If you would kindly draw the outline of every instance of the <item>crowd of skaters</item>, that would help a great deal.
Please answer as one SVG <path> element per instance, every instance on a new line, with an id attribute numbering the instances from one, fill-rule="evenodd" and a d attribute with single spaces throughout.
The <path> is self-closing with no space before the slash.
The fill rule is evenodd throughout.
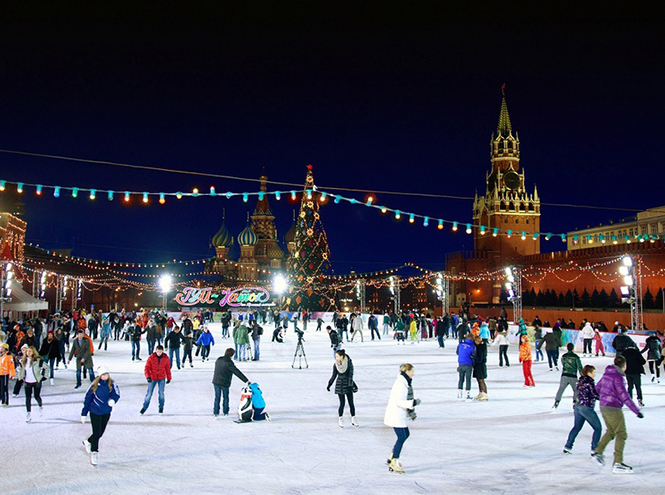
<path id="1" fill-rule="evenodd" d="M 177 321 L 166 313 L 144 311 L 102 314 L 77 311 L 49 315 L 44 322 L 38 318 L 20 321 L 4 320 L 0 337 L 0 397 L 4 407 L 8 404 L 9 378 L 17 377 L 13 397 L 25 386 L 27 421 L 31 421 L 31 404 L 33 396 L 41 410 L 41 383 L 47 379 L 54 385 L 54 370 L 76 358 L 76 389 L 87 375 L 91 382 L 82 415 L 90 414 L 93 434 L 84 444 L 93 464 L 97 463 L 98 442 L 106 427 L 110 410 L 119 398 L 118 386 L 113 383 L 107 368 L 93 368 L 94 340 L 99 339 L 98 349 L 107 349 L 109 340 L 126 340 L 131 342 L 131 360 L 141 360 L 141 341 L 145 338 L 148 356 L 145 371 L 148 387 L 141 414 L 148 409 L 154 390 L 158 389 L 160 415 L 164 407 L 164 386 L 171 381 L 171 368 L 185 366 L 186 359 L 193 366 L 192 351 L 195 346 L 203 362 L 209 358 L 211 348 L 215 343 L 207 325 L 213 320 L 212 312 L 183 313 Z M 510 366 L 507 350 L 510 344 L 507 338 L 508 322 L 505 314 L 488 318 L 472 317 L 464 309 L 439 318 L 413 311 L 387 312 L 382 316 L 335 312 L 328 330 L 335 355 L 333 373 L 327 389 L 337 380 L 336 392 L 340 399 L 339 424 L 343 428 L 342 414 L 348 401 L 352 426 L 357 426 L 353 396 L 356 391 L 351 360 L 342 348 L 345 336 L 347 342 L 364 341 L 363 329 L 368 331 L 371 340 L 391 337 L 399 343 L 409 341 L 414 343 L 436 337 L 442 349 L 449 338 L 460 340 L 456 348 L 459 366 L 458 399 L 487 401 L 487 345 L 499 345 L 499 366 Z M 655 333 L 650 335 L 642 351 L 618 323 L 614 329 L 620 333 L 612 341 L 618 357 L 604 372 L 610 376 L 616 372 L 628 380 L 628 389 L 622 393 L 617 379 L 613 379 L 612 398 L 603 405 L 602 386 L 600 394 L 594 387 L 595 367 L 583 366 L 571 343 L 560 361 L 563 371 L 553 407 L 557 408 L 565 388 L 573 388 L 575 422 L 563 452 L 569 454 L 575 439 L 586 420 L 594 429 L 591 455 L 600 463 L 604 463 L 603 450 L 608 442 L 616 438 L 614 472 L 631 472 L 632 468 L 623 463 L 623 447 L 625 443 L 625 422 L 615 410 L 626 404 L 642 418 L 642 413 L 632 401 L 633 388 L 642 407 L 641 376 L 648 361 L 653 381 L 660 381 L 660 367 L 663 363 L 662 342 Z M 228 362 L 260 359 L 260 339 L 265 325 L 274 324 L 273 341 L 283 342 L 283 333 L 291 322 L 295 331 L 306 330 L 312 315 L 305 311 L 290 314 L 263 310 L 242 314 L 222 313 L 222 339 L 233 339 L 236 349 L 228 349 L 218 361 L 225 366 L 228 381 L 234 374 L 249 385 L 248 379 L 234 366 L 229 369 Z M 575 325 L 560 318 L 544 336 L 541 328 L 550 326 L 536 318 L 532 323 L 534 330 L 536 362 L 544 361 L 541 348 L 545 346 L 550 370 L 559 370 L 559 349 L 562 345 L 561 330 Z M 406 362 L 400 369 L 399 391 L 407 390 L 407 395 L 398 404 L 391 393 L 391 408 L 400 408 L 407 418 L 415 419 L 415 405 L 411 384 L 414 368 Z M 521 319 L 518 326 L 519 360 L 523 367 L 526 387 L 536 386 L 531 372 L 532 348 L 525 322 Z M 584 320 L 580 325 L 584 346 L 584 357 L 593 355 L 589 341 L 596 341 L 596 357 L 605 350 L 597 337 L 602 325 Z M 398 457 L 409 432 L 401 420 L 396 428 L 397 442 L 388 460 L 391 471 L 404 472 Z M 228 385 L 215 385 L 215 416 L 219 416 L 219 401 L 224 397 L 223 414 L 228 414 Z M 600 422 L 593 411 L 592 399 L 601 401 L 601 411 L 609 429 L 601 442 L 598 438 Z M 471 377 L 477 381 L 479 393 L 475 398 L 470 398 Z M 106 394 L 107 408 L 92 407 L 101 400 L 95 394 Z M 316 331 L 321 331 L 324 321 L 320 316 L 316 318 Z M 405 390 L 403 379 L 409 383 Z"/>

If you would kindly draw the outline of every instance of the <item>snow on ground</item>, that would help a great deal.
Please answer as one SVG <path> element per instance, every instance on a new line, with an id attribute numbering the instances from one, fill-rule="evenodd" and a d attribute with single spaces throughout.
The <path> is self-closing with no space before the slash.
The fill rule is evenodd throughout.
<path id="1" fill-rule="evenodd" d="M 90 434 L 90 424 L 79 421 L 85 387 L 76 391 L 73 368 L 56 371 L 56 386 L 43 386 L 44 409 L 41 416 L 33 402 L 33 422 L 25 423 L 24 397 L 10 398 L 10 407 L 0 410 L 3 439 L 0 452 L 4 467 L 0 485 L 1 494 L 38 493 L 50 494 L 237 493 L 264 494 L 355 493 L 556 493 L 565 492 L 608 493 L 612 490 L 639 490 L 640 494 L 665 493 L 660 432 L 665 401 L 665 385 L 650 384 L 645 376 L 645 420 L 626 410 L 628 434 L 625 462 L 635 467 L 634 475 L 612 475 L 610 465 L 602 468 L 589 459 L 591 429 L 587 424 L 577 439 L 573 456 L 563 456 L 562 448 L 573 423 L 570 388 L 558 410 L 551 409 L 560 374 L 548 371 L 546 364 L 534 364 L 535 389 L 524 389 L 515 346 L 510 346 L 511 367 L 499 369 L 497 349 L 489 350 L 488 403 L 458 403 L 455 343 L 450 339 L 442 352 L 434 339 L 414 345 L 396 345 L 392 339 L 372 343 L 365 332 L 365 343 L 344 344 L 355 365 L 357 419 L 361 428 L 337 427 L 337 396 L 325 390 L 334 362 L 326 332 L 307 331 L 305 346 L 310 369 L 291 369 L 296 340 L 290 331 L 284 344 L 271 343 L 268 328 L 261 344 L 261 361 L 238 364 L 250 380 L 260 383 L 273 421 L 244 424 L 233 423 L 242 385 L 235 377 L 231 391 L 231 417 L 215 420 L 212 414 L 213 389 L 211 383 L 214 361 L 231 343 L 220 338 L 221 327 L 212 325 L 216 341 L 209 363 L 195 360 L 194 367 L 174 372 L 173 382 L 166 387 L 165 415 L 157 415 L 157 392 L 145 416 L 138 414 L 147 386 L 142 374 L 147 350 L 142 348 L 144 362 L 131 362 L 129 342 L 110 342 L 108 351 L 96 350 L 95 365 L 106 364 L 122 393 L 100 445 L 100 463 L 93 468 L 80 442 Z M 390 390 L 402 361 L 415 365 L 414 394 L 423 401 L 401 457 L 406 475 L 389 474 L 385 461 L 395 440 L 394 432 L 381 423 Z M 611 359 L 601 358 L 582 359 L 602 371 Z M 611 465 L 613 443 L 605 453 Z"/>

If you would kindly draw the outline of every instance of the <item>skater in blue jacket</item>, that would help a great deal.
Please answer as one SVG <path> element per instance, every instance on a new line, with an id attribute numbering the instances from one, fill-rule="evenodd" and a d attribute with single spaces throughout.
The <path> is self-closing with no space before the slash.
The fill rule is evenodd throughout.
<path id="1" fill-rule="evenodd" d="M 81 414 L 81 422 L 85 423 L 86 416 L 89 414 L 92 427 L 92 435 L 82 442 L 87 452 L 91 454 L 91 465 L 97 465 L 98 459 L 98 446 L 99 440 L 104 433 L 110 417 L 112 409 L 120 398 L 118 386 L 113 381 L 110 377 L 109 370 L 103 366 L 97 368 L 97 377 L 91 384 L 85 396 L 83 408 Z"/>
<path id="2" fill-rule="evenodd" d="M 202 361 L 209 360 L 210 348 L 212 344 L 214 346 L 215 342 L 213 336 L 206 325 L 203 332 L 197 340 L 196 345 L 202 345 L 202 352 L 201 350 Z"/>
<path id="3" fill-rule="evenodd" d="M 268 414 L 265 410 L 266 404 L 263 398 L 262 393 L 257 383 L 250 383 L 249 386 L 252 392 L 253 419 L 254 421 L 271 420 Z"/>

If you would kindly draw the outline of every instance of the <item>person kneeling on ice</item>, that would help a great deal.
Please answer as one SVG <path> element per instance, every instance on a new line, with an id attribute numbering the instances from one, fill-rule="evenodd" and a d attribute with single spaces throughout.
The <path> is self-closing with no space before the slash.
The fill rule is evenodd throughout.
<path id="1" fill-rule="evenodd" d="M 83 408 L 81 414 L 81 422 L 85 424 L 85 419 L 89 412 L 92 429 L 92 435 L 82 442 L 87 452 L 91 454 L 91 465 L 97 465 L 98 459 L 98 447 L 99 439 L 103 436 L 110 417 L 113 406 L 117 403 L 120 398 L 118 387 L 110 377 L 109 370 L 101 365 L 97 370 L 97 378 L 93 380 L 85 396 Z"/>
<path id="2" fill-rule="evenodd" d="M 616 438 L 614 455 L 613 474 L 633 473 L 633 468 L 623 463 L 623 452 L 627 435 L 624 416 L 622 409 L 623 405 L 627 405 L 641 420 L 644 416 L 629 396 L 624 379 L 626 367 L 626 360 L 622 355 L 614 358 L 614 364 L 606 367 L 604 375 L 598 383 L 596 387 L 600 395 L 600 408 L 607 430 L 599 442 L 593 455 L 599 464 L 604 465 L 605 461 L 603 453 L 609 442 Z"/>
<path id="3" fill-rule="evenodd" d="M 212 382 L 214 387 L 215 395 L 213 409 L 214 417 L 219 417 L 220 409 L 220 400 L 223 395 L 223 402 L 222 411 L 224 416 L 228 416 L 229 410 L 229 390 L 233 375 L 235 375 L 246 384 L 249 385 L 250 383 L 246 376 L 236 367 L 232 359 L 235 353 L 234 348 L 227 348 L 223 356 L 216 359 L 213 378 Z"/>
<path id="4" fill-rule="evenodd" d="M 384 418 L 384 424 L 393 428 L 397 436 L 397 440 L 387 461 L 390 472 L 405 473 L 399 460 L 403 446 L 410 433 L 407 424 L 407 419 L 415 420 L 417 416 L 415 412 L 415 407 L 421 403 L 420 399 L 414 399 L 414 394 L 412 386 L 412 381 L 415 371 L 413 366 L 409 363 L 405 363 L 400 366 L 400 373 L 393 385 Z"/>
<path id="5" fill-rule="evenodd" d="M 252 404 L 254 409 L 253 420 L 256 421 L 267 420 L 271 420 L 267 412 L 265 412 L 266 404 L 261 391 L 257 383 L 250 383 L 249 387 L 252 391 Z"/>

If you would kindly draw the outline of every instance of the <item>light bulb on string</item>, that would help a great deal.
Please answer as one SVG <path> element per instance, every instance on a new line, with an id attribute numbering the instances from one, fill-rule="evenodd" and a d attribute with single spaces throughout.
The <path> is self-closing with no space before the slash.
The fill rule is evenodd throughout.
<path id="1" fill-rule="evenodd" d="M 472 233 L 472 229 L 471 224 L 466 224 L 466 232 L 467 234 L 471 234 Z"/>
<path id="2" fill-rule="evenodd" d="M 216 190 L 214 186 L 210 186 L 210 196 L 216 196 Z"/>
<path id="3" fill-rule="evenodd" d="M 439 230 L 443 230 L 444 226 L 443 224 L 443 220 L 441 219 L 439 219 L 438 222 L 438 228 Z"/>
<path id="4" fill-rule="evenodd" d="M 242 198 L 244 203 L 248 202 L 248 192 L 247 194 L 246 192 L 242 194 Z"/>
<path id="5" fill-rule="evenodd" d="M 395 217 L 396 219 L 400 219 L 401 218 L 401 214 L 400 210 L 395 210 Z"/>
<path id="6" fill-rule="evenodd" d="M 23 189 L 24 185 L 22 182 L 18 182 L 17 185 L 17 193 L 19 193 L 19 194 L 23 193 Z"/>
<path id="7" fill-rule="evenodd" d="M 412 212 L 409 216 L 409 223 L 414 223 L 415 219 L 415 217 L 413 213 Z"/>
<path id="8" fill-rule="evenodd" d="M 452 227 L 452 231 L 457 232 L 458 228 L 458 222 L 453 222 Z"/>
<path id="9" fill-rule="evenodd" d="M 276 190 L 275 195 L 276 200 L 281 200 L 281 192 Z"/>
<path id="10" fill-rule="evenodd" d="M 37 185 L 36 188 L 36 194 L 40 196 L 42 195 L 42 190 L 43 186 L 41 185 Z"/>
<path id="11" fill-rule="evenodd" d="M 494 228 L 492 234 L 493 237 L 497 237 L 498 235 L 498 228 Z"/>
<path id="12" fill-rule="evenodd" d="M 143 197 L 142 199 L 143 203 L 148 203 L 148 192 L 143 192 Z"/>
<path id="13" fill-rule="evenodd" d="M 107 198 L 110 202 L 111 201 L 114 199 L 114 191 L 110 190 L 107 193 Z"/>
<path id="14" fill-rule="evenodd" d="M 183 193 L 181 192 L 177 192 L 176 194 L 176 198 L 179 200 L 183 198 Z"/>
<path id="15" fill-rule="evenodd" d="M 159 196 L 159 203 L 161 204 L 165 204 L 165 193 L 160 193 Z"/>
<path id="16" fill-rule="evenodd" d="M 90 200 L 95 200 L 96 198 L 96 191 L 95 189 L 91 189 L 89 195 Z"/>
<path id="17" fill-rule="evenodd" d="M 7 181 L 3 180 L 1 181 L 0 182 L 0 191 L 5 191 L 6 187 L 6 182 Z"/>
<path id="18" fill-rule="evenodd" d="M 424 227 L 428 227 L 429 223 L 429 217 L 425 216 L 423 221 L 423 225 Z"/>
<path id="19" fill-rule="evenodd" d="M 125 202 L 129 202 L 130 200 L 130 196 L 131 196 L 129 191 L 125 191 L 124 194 L 124 200 Z"/>
<path id="20" fill-rule="evenodd" d="M 60 196 L 60 191 L 62 189 L 58 186 L 57 185 L 54 189 L 54 193 L 53 194 L 56 198 Z"/>
<path id="21" fill-rule="evenodd" d="M 77 198 L 78 196 L 79 188 L 77 187 L 73 187 L 72 190 L 72 196 L 73 198 Z"/>

